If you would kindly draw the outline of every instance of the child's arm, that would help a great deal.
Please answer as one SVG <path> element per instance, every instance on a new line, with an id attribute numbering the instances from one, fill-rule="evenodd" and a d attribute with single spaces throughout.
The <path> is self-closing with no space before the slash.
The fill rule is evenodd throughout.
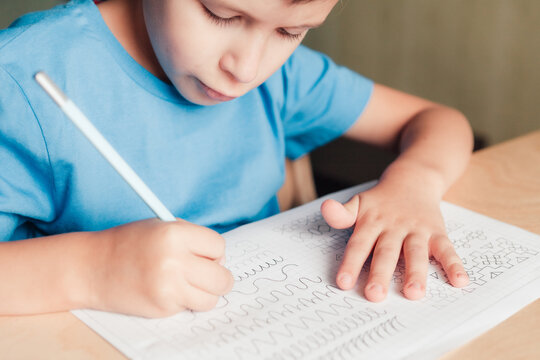
<path id="1" fill-rule="evenodd" d="M 365 142 L 385 147 L 399 147 L 400 155 L 385 171 L 375 187 L 354 197 L 344 205 L 332 200 L 323 203 L 321 211 L 327 222 L 337 228 L 355 227 L 346 249 L 343 261 L 337 275 L 337 284 L 345 290 L 354 286 L 361 269 L 369 254 L 373 252 L 369 276 L 364 295 L 371 301 L 382 301 L 385 297 L 401 251 L 405 257 L 406 273 L 403 291 L 407 298 L 416 299 L 424 297 L 429 256 L 434 256 L 442 265 L 451 283 L 455 286 L 464 286 L 468 284 L 468 277 L 447 235 L 439 206 L 444 193 L 463 171 L 468 161 L 472 148 L 472 133 L 466 118 L 458 111 L 376 84 L 372 97 L 364 113 L 348 132 L 347 136 Z"/>
<path id="2" fill-rule="evenodd" d="M 220 235 L 209 229 L 180 220 L 176 222 L 164 222 L 154 219 L 131 223 L 99 232 L 87 232 L 71 233 L 19 241 L 0 243 L 0 314 L 24 314 L 52 312 L 80 308 L 89 308 L 152 317 L 159 317 L 174 314 L 187 308 L 197 310 L 208 310 L 214 307 L 219 297 L 231 289 L 233 282 L 230 272 L 218 263 L 224 258 L 225 241 Z"/>

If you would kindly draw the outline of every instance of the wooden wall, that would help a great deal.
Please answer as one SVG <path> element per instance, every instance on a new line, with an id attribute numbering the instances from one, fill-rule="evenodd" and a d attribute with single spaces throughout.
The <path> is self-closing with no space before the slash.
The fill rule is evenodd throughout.
<path id="1" fill-rule="evenodd" d="M 311 32 L 305 42 L 309 46 L 327 53 L 337 61 L 381 83 L 458 108 L 467 115 L 476 133 L 484 138 L 491 144 L 540 128 L 540 0 L 341 0 L 324 26 Z"/>

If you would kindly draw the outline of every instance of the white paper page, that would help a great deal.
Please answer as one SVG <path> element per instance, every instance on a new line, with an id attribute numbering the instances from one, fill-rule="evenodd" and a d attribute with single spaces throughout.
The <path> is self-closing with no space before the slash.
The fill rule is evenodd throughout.
<path id="1" fill-rule="evenodd" d="M 470 276 L 471 284 L 459 290 L 448 284 L 444 273 L 434 260 L 430 265 L 425 299 L 417 301 L 406 300 L 400 292 L 404 274 L 403 262 L 398 264 L 387 299 L 381 303 L 371 303 L 365 300 L 361 290 L 367 278 L 363 271 L 357 290 L 341 291 L 335 285 L 335 277 L 350 230 L 335 230 L 328 227 L 319 212 L 320 203 L 328 196 L 343 202 L 357 192 L 374 184 L 370 183 L 333 194 L 292 210 L 259 222 L 241 227 L 224 235 L 227 241 L 227 265 L 236 279 L 234 289 L 221 299 L 216 309 L 206 313 L 184 312 L 165 319 L 148 319 L 88 310 L 73 311 L 77 316 L 127 356 L 138 359 L 316 359 L 355 359 L 360 357 L 372 359 L 435 358 L 460 345 L 516 312 L 522 307 L 540 297 L 540 236 L 447 203 L 441 205 L 448 233 Z"/>

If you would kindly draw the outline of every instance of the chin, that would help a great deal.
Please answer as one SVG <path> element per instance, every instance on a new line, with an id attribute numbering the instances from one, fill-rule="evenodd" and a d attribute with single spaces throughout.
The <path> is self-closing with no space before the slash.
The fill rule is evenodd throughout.
<path id="1" fill-rule="evenodd" d="M 186 84 L 178 83 L 173 81 L 172 83 L 181 96 L 189 102 L 196 105 L 206 106 L 217 105 L 226 101 L 222 101 L 208 97 L 197 85 L 193 84 Z"/>
<path id="2" fill-rule="evenodd" d="M 214 99 L 209 99 L 201 95 L 197 96 L 193 96 L 185 95 L 181 93 L 182 96 L 188 101 L 193 104 L 198 105 L 205 106 L 209 106 L 216 105 L 222 103 L 222 101 L 212 100 Z"/>

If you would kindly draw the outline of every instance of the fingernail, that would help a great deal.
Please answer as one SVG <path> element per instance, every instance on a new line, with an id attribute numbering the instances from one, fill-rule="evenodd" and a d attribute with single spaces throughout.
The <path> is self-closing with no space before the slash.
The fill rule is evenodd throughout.
<path id="1" fill-rule="evenodd" d="M 408 288 L 416 290 L 421 290 L 421 285 L 419 283 L 415 281 L 415 282 L 410 283 L 408 286 Z"/>
<path id="2" fill-rule="evenodd" d="M 339 279 L 340 285 L 344 287 L 348 287 L 351 285 L 352 281 L 352 277 L 348 274 L 344 273 L 345 274 L 340 275 Z"/>
<path id="3" fill-rule="evenodd" d="M 459 278 L 467 278 L 467 274 L 464 272 L 459 272 L 455 274 L 457 275 L 456 276 Z"/>
<path id="4" fill-rule="evenodd" d="M 371 292 L 384 293 L 383 287 L 380 284 L 376 283 L 372 283 L 372 284 L 368 286 L 367 290 Z"/>

